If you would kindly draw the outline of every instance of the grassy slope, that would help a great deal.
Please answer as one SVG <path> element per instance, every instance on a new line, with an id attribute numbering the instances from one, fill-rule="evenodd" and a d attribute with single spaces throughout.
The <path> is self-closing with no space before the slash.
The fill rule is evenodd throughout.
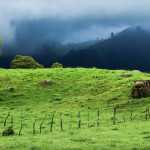
<path id="1" fill-rule="evenodd" d="M 150 135 L 149 120 L 145 121 L 145 109 L 150 106 L 149 102 L 149 98 L 137 99 L 131 99 L 131 90 L 135 80 L 142 79 L 150 79 L 150 74 L 121 70 L 110 70 L 75 68 L 67 68 L 65 69 L 48 69 L 26 70 L 19 69 L 17 70 L 10 70 L 0 69 L 0 133 L 3 133 L 3 123 L 8 112 L 10 109 L 10 113 L 14 118 L 14 128 L 15 134 L 14 136 L 4 137 L 0 134 L 0 145 L 1 149 L 81 149 L 139 149 L 150 149 Z M 23 128 L 21 137 L 17 136 L 20 128 L 20 120 L 21 108 L 23 111 Z M 53 132 L 50 134 L 50 126 L 52 114 L 55 108 L 56 110 L 54 121 Z M 122 77 L 118 77 L 117 75 L 124 72 L 130 72 L 134 75 L 128 78 Z M 116 126 L 113 125 L 113 107 L 117 106 Z M 59 113 L 63 112 L 63 132 L 60 131 L 60 126 Z M 42 127 L 42 135 L 39 134 L 39 126 L 45 116 L 47 110 L 47 117 Z M 78 129 L 78 113 L 80 110 L 82 120 L 81 129 Z M 50 86 L 42 85 L 41 82 L 48 79 L 53 80 Z M 36 120 L 36 135 L 32 136 L 32 127 L 35 118 Z M 100 127 L 97 126 L 97 110 L 100 109 Z M 15 89 L 13 92 L 5 91 L 6 85 L 9 85 Z M 130 121 L 130 110 L 133 106 L 133 122 Z M 88 128 L 88 111 L 90 115 L 90 128 Z M 72 127 L 70 130 L 70 114 L 72 114 L 72 121 L 71 125 Z M 10 126 L 11 116 L 8 119 L 7 127 Z M 123 122 L 123 113 L 127 122 Z M 142 111 L 142 120 L 141 117 L 141 113 Z"/>

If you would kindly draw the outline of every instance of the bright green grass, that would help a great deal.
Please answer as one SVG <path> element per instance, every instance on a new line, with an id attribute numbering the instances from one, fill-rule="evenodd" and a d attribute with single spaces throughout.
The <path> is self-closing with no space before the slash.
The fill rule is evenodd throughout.
<path id="1" fill-rule="evenodd" d="M 150 107 L 150 98 L 132 99 L 131 92 L 135 80 L 146 79 L 150 79 L 150 74 L 121 70 L 108 70 L 92 68 L 93 69 L 77 68 L 67 68 L 65 69 L 44 69 L 28 70 L 18 69 L 14 70 L 10 69 L 0 69 L 0 149 L 30 149 L 34 150 L 53 149 L 107 149 L 150 149 L 150 121 L 145 119 L 145 109 Z M 10 115 L 7 122 L 7 127 L 11 125 L 11 115 L 14 119 L 14 127 L 15 135 L 2 137 L 4 120 L 10 110 Z M 20 127 L 21 108 L 23 113 L 23 126 L 20 138 L 18 135 Z M 56 110 L 54 119 L 53 132 L 50 132 L 50 127 L 53 110 Z M 116 125 L 113 125 L 113 108 L 117 105 Z M 118 75 L 127 72 L 131 73 L 133 76 L 128 78 L 126 77 L 118 77 Z M 78 112 L 81 111 L 81 118 L 82 122 L 80 130 L 78 128 Z M 42 135 L 39 134 L 40 128 L 40 124 L 44 118 L 47 111 L 47 116 L 42 128 Z M 63 113 L 63 131 L 60 130 L 60 112 Z M 48 79 L 52 80 L 51 85 L 42 85 L 41 82 Z M 100 109 L 100 126 L 97 126 L 97 110 Z M 32 129 L 33 123 L 36 118 L 36 123 L 35 127 L 36 133 L 33 137 Z M 130 121 L 130 114 L 131 106 L 133 109 L 133 122 Z M 15 89 L 11 92 L 4 89 L 10 84 L 9 86 Z M 90 123 L 89 121 L 90 128 L 88 128 L 88 112 L 90 117 Z M 125 116 L 125 122 L 124 124 L 123 115 Z M 72 113 L 72 121 L 70 116 Z M 71 123 L 71 130 L 70 127 L 70 121 Z"/>

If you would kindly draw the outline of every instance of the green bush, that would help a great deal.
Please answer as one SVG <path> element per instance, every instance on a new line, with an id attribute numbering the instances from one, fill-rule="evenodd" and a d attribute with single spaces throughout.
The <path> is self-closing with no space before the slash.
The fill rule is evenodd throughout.
<path id="1" fill-rule="evenodd" d="M 57 62 L 52 64 L 51 68 L 63 68 L 63 65 L 60 63 Z"/>
<path id="2" fill-rule="evenodd" d="M 14 133 L 14 131 L 12 127 L 10 125 L 10 128 L 9 126 L 3 134 L 6 136 L 13 135 Z"/>
<path id="3" fill-rule="evenodd" d="M 42 65 L 35 61 L 32 57 L 28 56 L 17 55 L 13 58 L 15 59 L 11 61 L 10 67 L 13 69 L 19 68 L 22 69 L 30 69 L 43 68 L 43 65 Z"/>

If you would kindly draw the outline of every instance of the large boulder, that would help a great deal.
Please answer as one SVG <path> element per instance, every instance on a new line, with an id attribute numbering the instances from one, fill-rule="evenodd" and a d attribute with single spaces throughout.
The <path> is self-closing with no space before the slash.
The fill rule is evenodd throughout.
<path id="1" fill-rule="evenodd" d="M 148 80 L 139 80 L 135 81 L 135 84 L 132 90 L 132 95 L 131 93 L 132 97 L 136 98 L 134 97 L 141 97 L 141 98 L 145 97 L 150 96 L 150 81 Z"/>

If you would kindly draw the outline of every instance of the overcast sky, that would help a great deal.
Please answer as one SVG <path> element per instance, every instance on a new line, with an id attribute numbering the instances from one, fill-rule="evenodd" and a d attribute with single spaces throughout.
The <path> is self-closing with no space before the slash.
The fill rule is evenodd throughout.
<path id="1" fill-rule="evenodd" d="M 0 0 L 0 35 L 5 41 L 9 42 L 19 40 L 20 40 L 21 36 L 23 41 L 24 36 L 30 40 L 35 39 L 34 43 L 39 41 L 38 40 L 50 39 L 59 41 L 63 43 L 72 42 L 79 42 L 89 40 L 93 40 L 97 38 L 107 38 L 112 31 L 116 33 L 130 26 L 140 24 L 149 25 L 150 17 L 150 0 Z"/>

